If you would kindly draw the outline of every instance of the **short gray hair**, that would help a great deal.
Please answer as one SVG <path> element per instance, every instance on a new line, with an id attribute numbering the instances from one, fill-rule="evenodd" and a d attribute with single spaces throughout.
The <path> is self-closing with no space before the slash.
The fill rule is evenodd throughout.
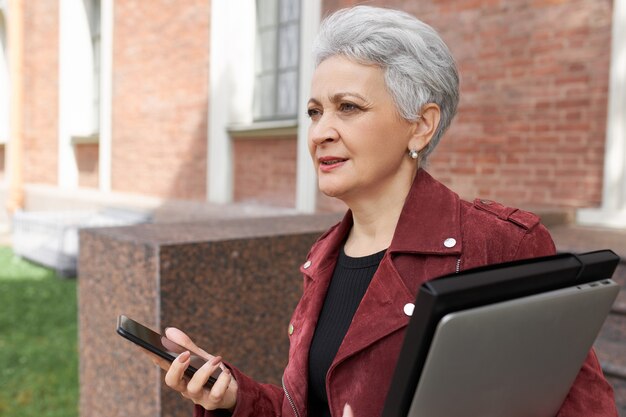
<path id="1" fill-rule="evenodd" d="M 339 10 L 323 20 L 313 47 L 314 58 L 316 66 L 331 56 L 341 55 L 362 64 L 379 65 L 383 70 L 387 89 L 393 98 L 400 116 L 409 121 L 416 121 L 420 115 L 421 108 L 428 103 L 435 103 L 441 108 L 441 120 L 431 141 L 421 155 L 423 163 L 436 146 L 455 115 L 459 98 L 459 78 L 454 60 L 447 46 L 435 30 L 415 17 L 403 11 L 367 6 L 358 6 Z"/>

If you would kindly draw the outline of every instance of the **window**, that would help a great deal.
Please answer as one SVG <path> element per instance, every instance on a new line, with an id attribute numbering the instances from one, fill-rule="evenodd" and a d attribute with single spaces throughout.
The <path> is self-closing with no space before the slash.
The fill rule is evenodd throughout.
<path id="1" fill-rule="evenodd" d="M 255 121 L 280 120 L 297 118 L 298 87 L 298 78 L 300 15 L 300 0 L 257 0 L 257 31 L 256 42 L 254 103 L 253 116 Z"/>

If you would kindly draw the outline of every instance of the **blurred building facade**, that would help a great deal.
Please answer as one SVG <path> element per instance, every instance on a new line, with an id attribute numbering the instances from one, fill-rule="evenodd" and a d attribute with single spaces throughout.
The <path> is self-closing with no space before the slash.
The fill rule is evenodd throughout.
<path id="1" fill-rule="evenodd" d="M 241 202 L 293 208 L 303 212 L 339 210 L 343 205 L 319 195 L 306 145 L 308 84 L 313 68 L 309 47 L 322 17 L 336 9 L 360 2 L 345 0 L 0 0 L 0 197 L 5 205 L 14 198 L 16 180 L 26 210 L 106 201 L 179 200 L 219 203 Z M 483 197 L 522 207 L 567 210 L 577 213 L 579 222 L 626 227 L 626 0 L 378 0 L 365 3 L 402 9 L 433 25 L 452 49 L 461 73 L 461 99 L 458 115 L 430 161 L 429 170 L 465 198 Z M 10 56 L 21 56 L 21 67 L 10 66 Z M 11 54 L 11 48 L 22 48 L 22 54 Z M 23 68 L 19 78 L 10 68 Z M 11 146 L 20 146 L 21 152 L 10 152 Z M 22 99 L 10 100 L 19 90 Z M 22 29 L 10 32 L 12 24 Z"/>

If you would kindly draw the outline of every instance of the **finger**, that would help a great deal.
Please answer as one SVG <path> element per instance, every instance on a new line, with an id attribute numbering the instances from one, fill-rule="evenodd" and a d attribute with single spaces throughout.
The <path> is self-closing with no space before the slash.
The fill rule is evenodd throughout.
<path id="1" fill-rule="evenodd" d="M 218 377 L 209 394 L 209 400 L 221 408 L 230 409 L 236 403 L 236 394 L 229 389 L 234 380 L 229 369 L 225 368 Z"/>
<path id="2" fill-rule="evenodd" d="M 167 386 L 178 391 L 183 391 L 186 389 L 184 379 L 184 373 L 189 364 L 190 354 L 189 350 L 182 353 L 172 362 L 170 367 L 165 376 L 165 382 Z"/>
<path id="3" fill-rule="evenodd" d="M 186 350 L 190 350 L 172 341 L 165 336 L 161 336 L 161 342 L 164 347 L 165 347 L 167 351 L 179 354 L 185 351 Z"/>
<path id="4" fill-rule="evenodd" d="M 165 334 L 168 339 L 181 346 L 195 353 L 203 358 L 208 361 L 212 360 L 214 356 L 208 353 L 196 345 L 185 333 L 178 329 L 173 327 L 170 327 L 165 330 Z"/>
<path id="5" fill-rule="evenodd" d="M 170 366 L 170 362 L 151 352 L 145 349 L 138 346 L 136 346 L 137 349 L 144 354 L 156 365 L 160 367 L 164 370 L 166 371 L 168 370 Z"/>
<path id="6" fill-rule="evenodd" d="M 153 363 L 165 371 L 168 371 L 171 365 L 171 362 L 162 358 L 159 356 L 153 354 L 149 354 L 150 357 Z"/>
<path id="7" fill-rule="evenodd" d="M 194 398 L 200 398 L 203 394 L 203 390 L 205 385 L 209 379 L 220 367 L 222 358 L 218 356 L 209 361 L 208 361 L 201 367 L 198 370 L 190 380 L 187 385 L 187 392 Z"/>

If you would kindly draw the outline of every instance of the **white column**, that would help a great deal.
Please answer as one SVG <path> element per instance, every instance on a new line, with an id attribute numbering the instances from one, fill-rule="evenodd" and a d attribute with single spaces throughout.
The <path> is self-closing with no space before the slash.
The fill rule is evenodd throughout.
<path id="1" fill-rule="evenodd" d="M 307 144 L 308 127 L 310 122 L 306 112 L 306 104 L 310 95 L 310 82 L 314 69 L 314 64 L 312 54 L 312 42 L 317 33 L 319 27 L 321 14 L 321 0 L 307 0 L 302 2 L 302 6 L 300 38 L 299 87 L 298 125 L 296 203 L 296 209 L 306 213 L 312 213 L 316 210 L 317 182 L 316 175 Z"/>
<path id="2" fill-rule="evenodd" d="M 613 7 L 612 39 L 608 114 L 605 156 L 602 206 L 598 209 L 580 209 L 577 214 L 577 220 L 579 224 L 615 227 L 626 227 L 626 0 L 614 0 Z"/>
<path id="3" fill-rule="evenodd" d="M 233 200 L 233 162 L 231 140 L 227 129 L 232 123 L 243 124 L 252 122 L 252 99 L 254 76 L 255 30 L 255 0 L 239 0 L 235 1 L 212 1 L 211 6 L 209 104 L 208 118 L 207 193 L 208 201 L 216 203 L 227 203 Z"/>
<path id="4" fill-rule="evenodd" d="M 100 97 L 100 116 L 99 153 L 99 187 L 101 191 L 106 192 L 111 191 L 111 160 L 112 126 L 112 93 L 113 89 L 112 80 L 114 14 L 114 0 L 101 0 L 101 24 Z"/>
<path id="5" fill-rule="evenodd" d="M 60 0 L 59 5 L 59 113 L 58 137 L 59 157 L 58 176 L 59 186 L 63 188 L 74 188 L 78 186 L 78 172 L 72 140 L 72 136 L 88 136 L 93 134 L 93 103 L 92 99 L 93 83 L 93 65 L 91 39 L 89 23 L 84 4 L 82 0 Z"/>
<path id="6" fill-rule="evenodd" d="M 23 0 L 12 0 L 8 6 L 8 47 L 9 75 L 11 84 L 10 91 L 10 112 L 9 131 L 10 135 L 7 152 L 7 161 L 9 185 L 9 193 L 7 203 L 8 212 L 11 213 L 24 208 L 23 169 L 23 157 L 24 117 L 24 36 L 24 12 L 25 4 Z"/>
<path id="7" fill-rule="evenodd" d="M 9 71 L 6 47 L 6 29 L 5 8 L 3 0 L 0 0 L 0 144 L 7 144 L 9 136 L 9 122 L 10 94 Z"/>

